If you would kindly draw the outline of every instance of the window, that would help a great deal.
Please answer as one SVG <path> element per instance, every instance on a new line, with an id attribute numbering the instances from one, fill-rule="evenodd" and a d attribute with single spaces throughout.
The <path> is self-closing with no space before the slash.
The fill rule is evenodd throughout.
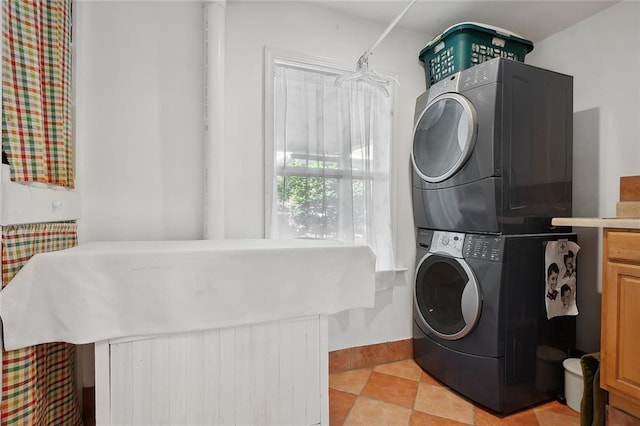
<path id="1" fill-rule="evenodd" d="M 266 156 L 266 233 L 268 238 L 322 238 L 367 245 L 376 253 L 378 280 L 393 281 L 394 251 L 392 234 L 390 192 L 392 110 L 392 98 L 377 88 L 360 81 L 346 79 L 343 84 L 336 85 L 336 77 L 348 72 L 312 59 L 283 57 L 267 53 L 267 59 Z"/>

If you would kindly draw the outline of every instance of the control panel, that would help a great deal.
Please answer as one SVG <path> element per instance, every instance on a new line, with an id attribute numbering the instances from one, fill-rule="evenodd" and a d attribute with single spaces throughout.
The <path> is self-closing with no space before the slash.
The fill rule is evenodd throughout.
<path id="1" fill-rule="evenodd" d="M 460 91 L 464 91 L 474 87 L 480 86 L 492 82 L 496 82 L 496 76 L 498 72 L 499 61 L 495 60 L 489 60 L 491 61 L 483 62 L 465 70 L 459 75 L 459 87 Z"/>
<path id="2" fill-rule="evenodd" d="M 441 80 L 429 87 L 428 92 L 428 104 L 442 93 L 460 93 L 475 87 L 481 86 L 490 83 L 494 83 L 498 82 L 497 77 L 498 75 L 500 62 L 496 59 L 480 63 L 474 66 L 451 75 Z"/>
<path id="3" fill-rule="evenodd" d="M 495 236 L 477 235 L 467 235 L 464 245 L 463 254 L 465 258 L 474 259 L 478 259 L 490 261 L 501 262 L 503 258 L 504 250 L 504 238 Z"/>
<path id="4" fill-rule="evenodd" d="M 438 253 L 448 254 L 455 257 L 462 257 L 465 234 L 461 233 L 442 231 L 434 231 L 432 241 L 431 252 Z"/>

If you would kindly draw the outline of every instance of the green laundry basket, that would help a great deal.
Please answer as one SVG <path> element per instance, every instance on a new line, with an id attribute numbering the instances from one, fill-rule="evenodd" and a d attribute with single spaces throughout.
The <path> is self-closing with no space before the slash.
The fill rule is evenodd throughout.
<path id="1" fill-rule="evenodd" d="M 524 62 L 525 55 L 533 50 L 533 43 L 513 33 L 499 28 L 477 23 L 465 22 L 450 27 L 432 40 L 421 50 L 419 58 L 425 65 L 427 87 L 457 72 L 491 59 L 498 57 Z"/>

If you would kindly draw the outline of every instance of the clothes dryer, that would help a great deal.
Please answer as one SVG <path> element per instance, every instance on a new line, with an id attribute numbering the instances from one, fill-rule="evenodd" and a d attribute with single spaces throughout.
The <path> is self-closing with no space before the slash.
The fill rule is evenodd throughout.
<path id="1" fill-rule="evenodd" d="M 502 58 L 496 58 L 457 73 L 435 84 L 424 94 L 417 99 L 411 158 L 413 173 L 413 198 L 414 216 L 417 227 L 452 231 L 500 234 L 519 234 L 554 231 L 550 223 L 552 217 L 569 217 L 572 213 L 572 149 L 573 80 L 570 76 Z M 570 231 L 566 228 L 557 231 Z"/>
<path id="2" fill-rule="evenodd" d="M 414 293 L 414 359 L 425 371 L 466 397 L 497 412 L 505 413 L 515 411 L 554 398 L 563 393 L 563 373 L 562 360 L 572 355 L 575 345 L 575 316 L 564 316 L 547 319 L 545 304 L 545 242 L 565 239 L 576 242 L 577 236 L 571 233 L 493 236 L 484 234 L 468 234 L 420 229 L 418 235 L 418 257 Z"/>

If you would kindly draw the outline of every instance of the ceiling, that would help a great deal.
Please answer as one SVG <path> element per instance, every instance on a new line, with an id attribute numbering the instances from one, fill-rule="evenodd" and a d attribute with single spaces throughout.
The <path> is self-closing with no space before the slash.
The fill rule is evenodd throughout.
<path id="1" fill-rule="evenodd" d="M 477 22 L 503 28 L 535 43 L 565 29 L 619 2 L 619 0 L 506 0 L 496 1 L 474 0 L 451 0 L 447 1 L 417 0 L 396 26 L 425 33 L 430 36 L 436 36 L 452 25 L 462 22 Z M 409 4 L 409 0 L 310 0 L 311 2 L 333 10 L 386 24 L 390 24 L 402 11 Z"/>

